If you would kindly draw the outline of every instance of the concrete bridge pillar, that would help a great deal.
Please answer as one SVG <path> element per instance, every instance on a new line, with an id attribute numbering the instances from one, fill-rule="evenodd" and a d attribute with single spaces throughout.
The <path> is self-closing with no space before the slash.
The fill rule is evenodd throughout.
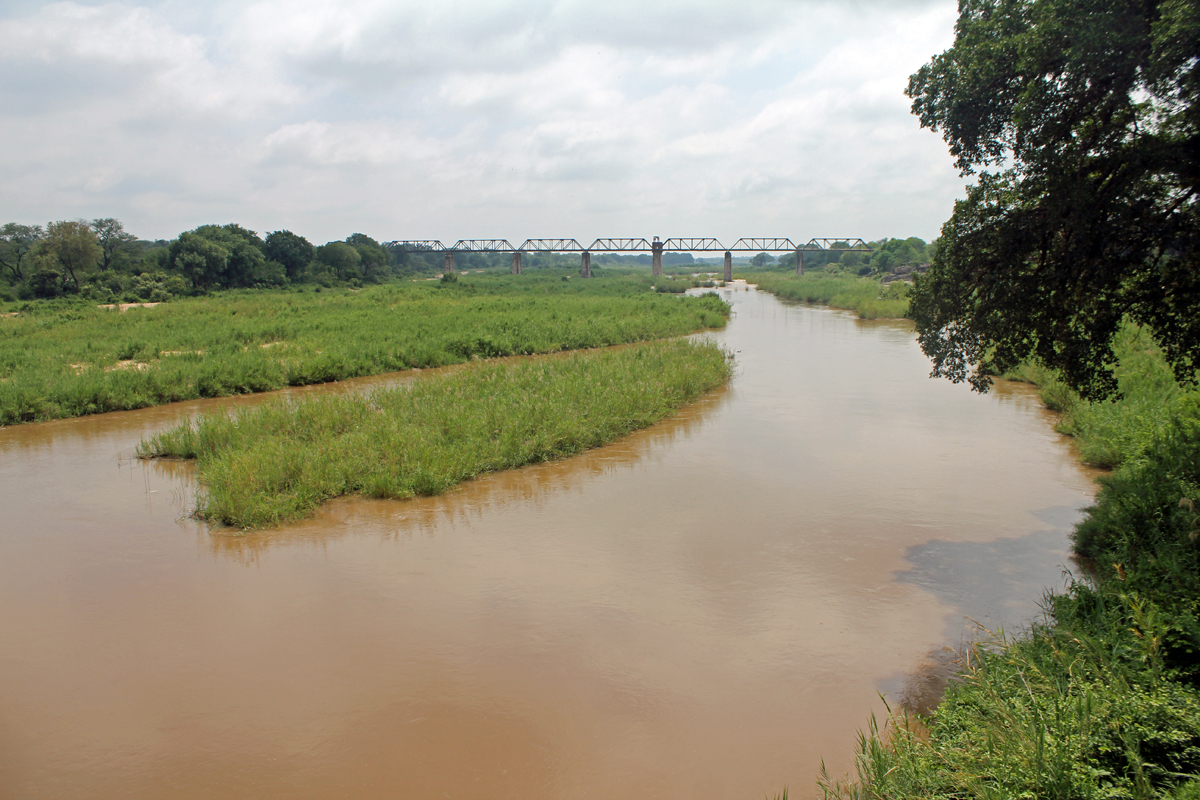
<path id="1" fill-rule="evenodd" d="M 581 277 L 586 278 L 592 277 L 590 262 L 591 264 L 590 251 L 583 251 L 581 255 Z"/>
<path id="2" fill-rule="evenodd" d="M 455 273 L 455 266 L 454 251 L 449 250 L 444 253 L 444 273 Z"/>
<path id="3" fill-rule="evenodd" d="M 522 253 L 519 251 L 514 251 L 512 255 L 512 262 L 511 273 L 515 275 L 522 274 Z"/>
<path id="4" fill-rule="evenodd" d="M 724 281 L 728 282 L 732 281 L 732 258 L 730 250 L 724 253 Z"/>
<path id="5" fill-rule="evenodd" d="M 801 277 L 804 273 L 804 258 L 803 251 L 798 248 L 795 252 L 797 269 L 796 270 L 796 275 Z"/>
<path id="6" fill-rule="evenodd" d="M 653 238 L 652 246 L 652 277 L 661 277 L 663 274 L 663 265 L 662 261 L 663 247 L 664 246 L 657 236 Z"/>

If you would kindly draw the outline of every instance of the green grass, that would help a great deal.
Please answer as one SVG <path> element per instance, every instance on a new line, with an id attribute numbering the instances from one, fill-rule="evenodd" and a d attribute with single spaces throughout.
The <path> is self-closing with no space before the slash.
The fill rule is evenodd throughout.
<path id="1" fill-rule="evenodd" d="M 760 288 L 785 299 L 822 304 L 854 311 L 863 319 L 904 318 L 908 307 L 908 283 L 896 282 L 885 286 L 876 280 L 840 273 L 809 273 L 799 277 L 774 273 L 752 273 L 738 276 L 743 277 Z"/>
<path id="2" fill-rule="evenodd" d="M 323 396 L 296 402 L 278 401 L 233 414 L 211 413 L 154 436 L 140 445 L 139 456 L 197 458 L 201 488 L 197 514 L 206 519 L 244 528 L 262 527 L 305 516 L 329 498 L 356 493 L 379 498 L 401 498 L 436 494 L 479 474 L 572 455 L 655 423 L 730 379 L 731 365 L 725 352 L 713 343 L 671 340 L 613 349 L 584 351 L 559 357 L 474 364 L 461 369 L 421 378 L 403 388 L 350 397 Z"/>
<path id="3" fill-rule="evenodd" d="M 583 281 L 562 269 L 535 275 L 471 274 L 454 284 L 420 281 L 355 290 L 290 292 L 250 291 L 188 299 L 121 313 L 73 303 L 28 304 L 17 316 L 0 318 L 0 425 L 143 407 L 182 400 L 239 394 L 338 380 L 412 368 L 438 367 L 484 357 L 547 353 L 659 339 L 725 324 L 729 309 L 716 297 L 663 297 L 650 292 L 643 276 L 620 275 Z"/>
<path id="4" fill-rule="evenodd" d="M 1169 421 L 1173 401 L 1184 393 L 1155 343 L 1146 331 L 1133 324 L 1125 324 L 1114 341 L 1114 350 L 1118 359 L 1116 369 L 1120 397 L 1096 403 L 1083 400 L 1052 373 L 1039 365 L 1028 364 L 1002 377 L 1030 382 L 1037 385 L 1043 402 L 1050 408 L 1063 414 L 1055 429 L 1074 437 L 1083 463 L 1112 469 L 1145 451 L 1151 440 Z"/>

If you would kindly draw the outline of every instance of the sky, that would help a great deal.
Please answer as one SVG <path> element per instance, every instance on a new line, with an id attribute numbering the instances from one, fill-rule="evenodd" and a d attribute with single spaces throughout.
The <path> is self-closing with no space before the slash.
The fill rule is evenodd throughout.
<path id="1" fill-rule="evenodd" d="M 319 244 L 361 231 L 381 241 L 401 239 L 545 238 L 714 237 L 729 242 L 741 237 L 935 237 L 965 187 L 939 134 L 920 127 L 903 92 L 910 74 L 952 44 L 955 0 L 266 0 L 177 0 L 137 3 L 3 1 L 0 9 L 0 221 L 41 224 L 60 219 L 116 217 L 141 239 L 169 238 L 202 224 L 236 222 L 260 233 L 289 229 Z"/>

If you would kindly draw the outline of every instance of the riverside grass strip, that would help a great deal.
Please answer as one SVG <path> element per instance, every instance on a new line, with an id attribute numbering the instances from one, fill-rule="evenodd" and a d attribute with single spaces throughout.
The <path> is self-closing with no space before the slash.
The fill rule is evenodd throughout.
<path id="1" fill-rule="evenodd" d="M 13 317 L 0 317 L 0 425 L 144 407 L 182 400 L 243 394 L 417 368 L 439 367 L 482 357 L 549 353 L 658 339 L 726 325 L 729 308 L 716 297 L 665 297 L 650 292 L 644 281 L 621 276 L 584 281 L 556 273 L 536 276 L 471 276 L 446 285 L 423 282 L 385 285 L 356 291 L 247 291 L 175 301 L 154 307 L 111 312 L 88 305 L 36 304 Z"/>
<path id="2" fill-rule="evenodd" d="M 714 343 L 670 340 L 614 349 L 581 351 L 557 358 L 475 364 L 447 373 L 423 377 L 407 386 L 358 396 L 323 396 L 294 402 L 280 401 L 231 414 L 210 413 L 149 438 L 139 446 L 139 456 L 197 459 L 202 490 L 196 514 L 205 519 L 246 529 L 263 527 L 307 516 L 326 499 L 356 493 L 378 498 L 403 498 L 436 494 L 480 474 L 569 456 L 606 443 L 661 420 L 730 379 L 732 367 L 727 353 Z"/>
<path id="3" fill-rule="evenodd" d="M 863 319 L 896 319 L 905 317 L 908 307 L 908 284 L 899 281 L 883 287 L 877 280 L 842 274 L 811 273 L 798 277 L 772 273 L 755 273 L 742 276 L 762 289 L 784 299 L 825 304 L 838 308 L 855 311 Z"/>

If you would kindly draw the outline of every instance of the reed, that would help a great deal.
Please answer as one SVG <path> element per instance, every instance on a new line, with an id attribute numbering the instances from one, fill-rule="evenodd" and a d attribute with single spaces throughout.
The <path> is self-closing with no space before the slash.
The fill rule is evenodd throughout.
<path id="1" fill-rule="evenodd" d="M 322 396 L 294 402 L 282 400 L 234 413 L 211 413 L 151 437 L 139 447 L 139 456 L 197 459 L 201 489 L 197 512 L 201 518 L 243 528 L 257 528 L 303 517 L 329 498 L 356 493 L 379 498 L 404 498 L 436 494 L 480 474 L 565 457 L 608 442 L 663 419 L 687 403 L 727 382 L 732 370 L 726 353 L 714 343 L 673 340 L 613 349 L 591 350 L 554 358 L 478 363 L 445 373 L 423 377 L 402 388 L 378 391 L 364 396 Z"/>
<path id="2" fill-rule="evenodd" d="M 444 366 L 477 358 L 546 353 L 658 339 L 725 325 L 729 308 L 716 297 L 664 297 L 650 292 L 641 278 L 632 275 L 584 281 L 556 274 L 535 276 L 469 275 L 452 284 L 420 281 L 352 291 L 292 292 L 244 291 L 182 300 L 121 313 L 83 305 L 31 304 L 15 317 L 0 317 L 0 425 L 135 408 L 188 399 L 223 396 L 339 380 L 406 369 Z"/>

